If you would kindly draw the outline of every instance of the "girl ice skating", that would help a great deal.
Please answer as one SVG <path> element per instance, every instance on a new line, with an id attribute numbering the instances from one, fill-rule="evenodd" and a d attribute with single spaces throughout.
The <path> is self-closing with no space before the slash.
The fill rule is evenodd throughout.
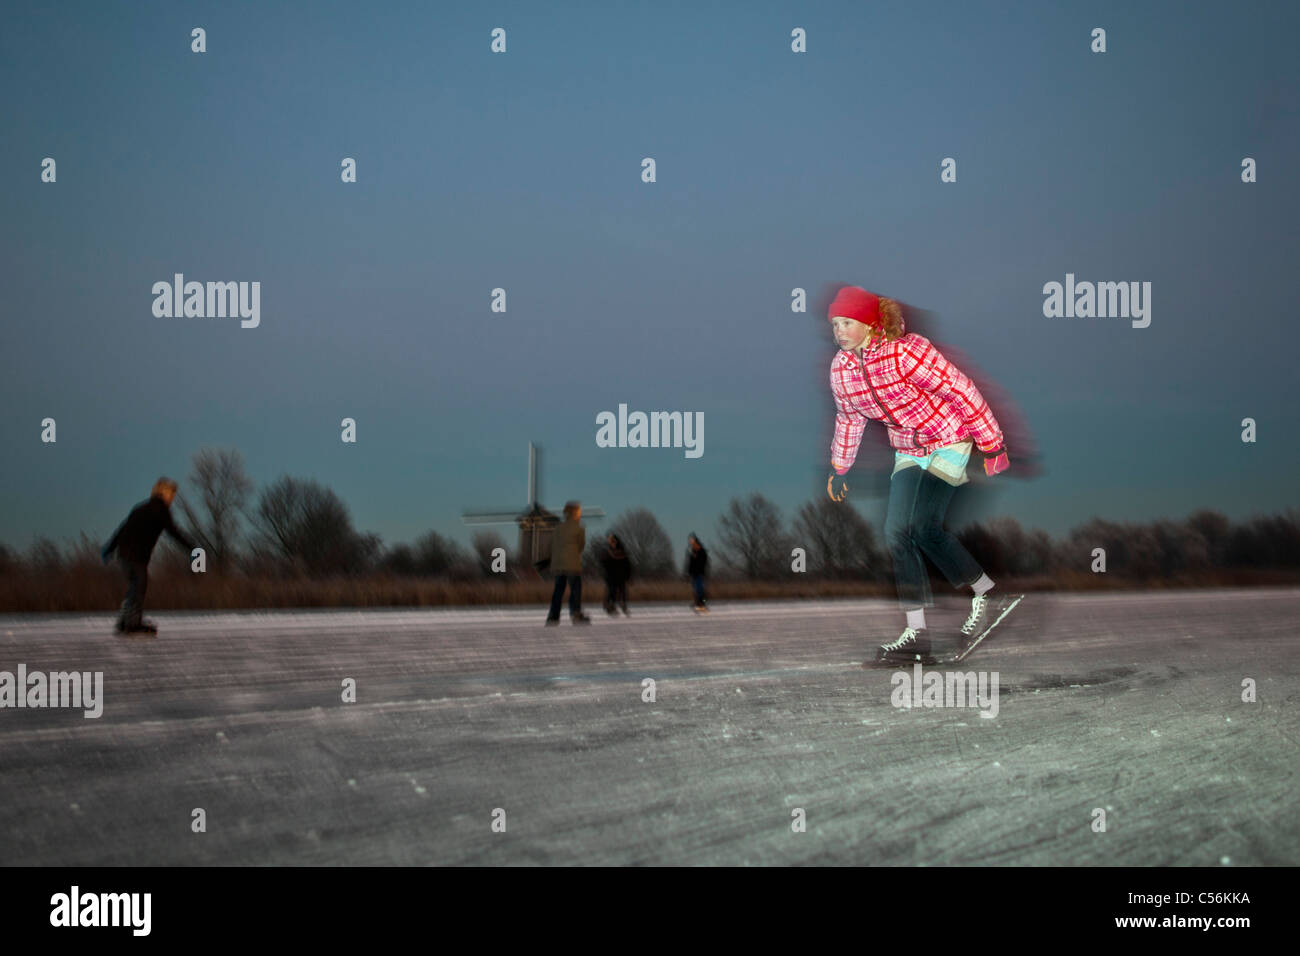
<path id="1" fill-rule="evenodd" d="M 977 387 L 923 336 L 905 332 L 900 303 L 851 285 L 839 290 L 828 312 L 839 351 L 830 365 L 830 385 L 837 409 L 827 493 L 836 501 L 844 497 L 835 476 L 843 476 L 853 465 L 868 419 L 884 423 L 895 456 L 884 532 L 893 563 L 900 608 L 906 613 L 906 627 L 898 638 L 880 645 L 875 660 L 880 663 L 935 663 L 934 646 L 926 629 L 925 608 L 933 606 L 923 555 L 929 557 L 953 586 L 973 588 L 971 613 L 945 649 L 966 653 L 1017 599 L 991 595 L 994 584 L 960 542 L 944 528 L 944 517 L 955 488 L 967 482 L 966 468 L 973 445 L 983 452 L 985 473 L 992 477 L 1010 466 L 1002 431 Z"/>

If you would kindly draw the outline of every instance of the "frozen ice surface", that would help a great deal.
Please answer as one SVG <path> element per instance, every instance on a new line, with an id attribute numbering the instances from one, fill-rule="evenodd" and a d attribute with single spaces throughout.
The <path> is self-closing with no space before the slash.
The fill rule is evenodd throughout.
<path id="1" fill-rule="evenodd" d="M 998 714 L 982 720 L 978 708 L 892 707 L 892 670 L 862 670 L 874 644 L 899 636 L 904 622 L 893 600 L 718 604 L 712 616 L 695 616 L 688 606 L 632 606 L 632 618 L 609 619 L 594 604 L 591 627 L 543 627 L 545 608 L 218 613 L 149 612 L 162 630 L 153 642 L 114 637 L 111 614 L 0 616 L 0 671 L 103 671 L 105 712 L 98 720 L 67 709 L 0 708 L 0 860 L 9 865 L 416 864 L 1035 864 L 1240 865 L 1300 863 L 1299 590 L 1252 590 L 1030 595 L 1013 620 L 959 668 L 999 674 Z M 953 631 L 966 616 L 964 600 L 929 613 L 931 631 Z M 191 832 L 193 809 L 206 811 L 207 832 Z M 807 832 L 791 832 L 793 809 L 806 811 Z M 344 678 L 356 680 L 357 703 L 342 702 Z M 657 700 L 643 703 L 643 679 L 655 679 Z M 1246 677 L 1256 683 L 1257 703 L 1241 701 Z M 1092 831 L 1095 808 L 1106 810 L 1106 832 Z M 505 810 L 506 832 L 491 830 L 495 809 Z"/>

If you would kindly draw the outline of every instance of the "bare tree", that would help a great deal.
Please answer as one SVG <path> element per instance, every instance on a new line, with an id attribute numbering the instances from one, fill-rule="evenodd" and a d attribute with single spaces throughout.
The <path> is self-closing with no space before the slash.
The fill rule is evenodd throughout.
<path id="1" fill-rule="evenodd" d="M 1023 563 L 1023 573 L 1032 574 L 1048 574 L 1056 570 L 1057 564 L 1056 544 L 1046 531 L 1040 528 L 1035 528 L 1029 535 L 1027 541 L 1027 549 Z"/>
<path id="2" fill-rule="evenodd" d="M 637 576 L 643 578 L 670 574 L 674 571 L 673 550 L 671 539 L 650 510 L 643 508 L 638 508 L 623 513 L 611 526 L 610 531 L 620 539 Z M 607 534 L 602 533 L 599 537 L 602 548 Z"/>
<path id="3" fill-rule="evenodd" d="M 1152 525 L 1126 522 L 1119 523 L 1093 518 L 1070 533 L 1070 566 L 1087 571 L 1092 561 L 1092 551 L 1099 547 L 1105 550 L 1107 568 L 1109 572 L 1138 577 L 1148 577 L 1160 574 L 1165 564 L 1161 540 Z"/>
<path id="4" fill-rule="evenodd" d="M 1126 559 L 1120 569 L 1137 577 L 1149 578 L 1160 574 L 1163 568 L 1163 551 L 1161 542 L 1152 524 L 1124 522 L 1125 533 Z"/>
<path id="5" fill-rule="evenodd" d="M 783 531 L 779 509 L 761 494 L 754 493 L 743 499 L 731 498 L 728 509 L 718 520 L 718 538 L 722 546 L 722 556 L 725 562 L 742 571 L 745 576 L 753 578 L 779 576 L 788 571 L 789 538 Z"/>
<path id="6" fill-rule="evenodd" d="M 885 557 L 877 547 L 873 528 L 853 506 L 823 497 L 814 499 L 801 507 L 795 519 L 793 545 L 805 548 L 809 572 L 825 577 L 880 576 L 889 571 Z"/>
<path id="7" fill-rule="evenodd" d="M 1278 515 L 1253 517 L 1248 521 L 1233 528 L 1228 545 L 1228 555 L 1231 565 L 1242 567 L 1293 567 L 1300 564 L 1300 526 L 1294 509 L 1289 508 L 1285 517 Z"/>
<path id="8" fill-rule="evenodd" d="M 226 570 L 233 560 L 240 532 L 239 525 L 240 515 L 253 488 L 253 483 L 246 473 L 241 452 L 233 449 L 202 449 L 193 456 L 189 482 L 194 487 L 201 506 L 201 516 L 191 506 L 186 496 L 179 496 L 179 504 L 193 535 L 207 552 L 214 570 Z"/>
<path id="9" fill-rule="evenodd" d="M 468 558 L 461 546 L 452 540 L 430 530 L 413 544 L 412 553 L 415 573 L 436 576 L 446 575 L 466 564 Z"/>
<path id="10" fill-rule="evenodd" d="M 983 528 L 984 536 L 970 552 L 989 574 L 1033 575 L 1044 574 L 1051 570 L 1054 560 L 1053 545 L 1049 536 L 1039 528 L 1028 533 L 1013 516 L 1000 516 L 989 519 Z"/>
<path id="11" fill-rule="evenodd" d="M 1112 572 L 1122 569 L 1127 562 L 1126 529 L 1122 525 L 1095 517 L 1071 530 L 1068 540 L 1061 548 L 1062 565 L 1071 570 L 1089 571 L 1093 560 L 1093 551 L 1098 548 L 1104 548 L 1108 570 Z"/>
<path id="12" fill-rule="evenodd" d="M 1218 567 L 1225 565 L 1231 530 L 1230 521 L 1223 514 L 1207 509 L 1202 509 L 1189 516 L 1186 522 L 1191 529 L 1199 533 L 1206 544 L 1208 561 L 1212 565 Z"/>
<path id="13" fill-rule="evenodd" d="M 416 571 L 416 565 L 412 549 L 408 544 L 398 543 L 387 550 L 380 561 L 380 567 L 385 571 L 392 574 L 406 576 L 414 575 Z"/>
<path id="14" fill-rule="evenodd" d="M 586 546 L 583 553 L 582 562 L 583 569 L 585 574 L 599 573 L 603 571 L 603 560 L 607 546 L 607 532 L 593 532 L 591 528 L 587 528 Z"/>
<path id="15" fill-rule="evenodd" d="M 1188 522 L 1176 522 L 1166 519 L 1159 519 L 1151 525 L 1160 547 L 1162 573 L 1167 574 L 1184 570 L 1200 570 L 1209 567 L 1209 545 L 1202 533 Z"/>
<path id="16" fill-rule="evenodd" d="M 334 492 L 313 481 L 284 476 L 261 493 L 253 521 L 260 535 L 260 544 L 297 569 L 312 574 L 324 574 L 362 570 L 373 560 L 380 544 L 376 535 L 360 535 L 354 530 L 347 508 Z"/>
<path id="17" fill-rule="evenodd" d="M 500 548 L 508 552 L 505 542 L 501 534 L 495 531 L 478 531 L 472 537 L 472 549 L 484 574 L 491 575 L 492 553 L 495 549 Z M 520 559 L 516 558 L 515 565 L 519 564 Z"/>

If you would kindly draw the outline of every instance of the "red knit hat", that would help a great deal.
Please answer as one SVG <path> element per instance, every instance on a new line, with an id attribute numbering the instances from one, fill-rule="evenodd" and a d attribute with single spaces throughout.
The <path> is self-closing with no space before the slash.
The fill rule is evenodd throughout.
<path id="1" fill-rule="evenodd" d="M 848 317 L 877 329 L 881 324 L 878 296 L 856 286 L 845 286 L 840 289 L 828 310 L 828 319 L 833 320 L 836 316 Z"/>

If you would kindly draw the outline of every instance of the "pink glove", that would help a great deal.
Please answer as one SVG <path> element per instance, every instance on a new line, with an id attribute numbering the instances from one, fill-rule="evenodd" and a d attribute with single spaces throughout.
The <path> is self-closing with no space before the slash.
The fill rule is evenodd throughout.
<path id="1" fill-rule="evenodd" d="M 990 453 L 984 458 L 984 469 L 987 475 L 991 477 L 1005 470 L 1009 467 L 1009 461 L 1007 453 L 1005 449 L 1000 449 L 996 454 Z"/>

